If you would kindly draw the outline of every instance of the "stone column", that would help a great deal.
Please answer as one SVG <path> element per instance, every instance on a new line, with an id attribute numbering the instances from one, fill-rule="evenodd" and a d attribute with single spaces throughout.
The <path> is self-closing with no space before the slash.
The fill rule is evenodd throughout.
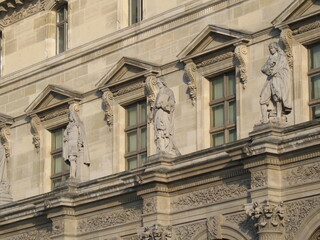
<path id="1" fill-rule="evenodd" d="M 285 211 L 282 203 L 271 203 L 268 201 L 265 202 L 260 204 L 256 202 L 252 206 L 247 209 L 247 213 L 255 223 L 255 226 L 258 227 L 259 240 L 284 240 L 284 223 Z"/>

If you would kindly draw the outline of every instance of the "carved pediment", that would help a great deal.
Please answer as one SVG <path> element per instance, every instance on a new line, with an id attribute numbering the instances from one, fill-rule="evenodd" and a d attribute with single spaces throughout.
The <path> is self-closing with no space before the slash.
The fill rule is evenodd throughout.
<path id="1" fill-rule="evenodd" d="M 298 1 L 295 1 L 280 14 L 272 23 L 275 25 L 280 25 L 289 23 L 310 17 L 320 13 L 320 0 L 302 0 Z"/>
<path id="2" fill-rule="evenodd" d="M 240 32 L 211 25 L 209 25 L 187 46 L 183 50 L 177 57 L 183 61 L 201 55 L 205 54 L 209 52 L 216 51 L 218 50 L 240 42 L 244 40 L 248 41 L 251 36 L 246 33 Z"/>
<path id="3" fill-rule="evenodd" d="M 25 112 L 29 114 L 42 112 L 56 107 L 63 104 L 72 102 L 75 100 L 80 100 L 82 95 L 78 92 L 67 89 L 66 88 L 54 85 L 48 85 L 29 106 L 25 111 Z"/>
<path id="4" fill-rule="evenodd" d="M 147 75 L 148 74 L 152 73 L 156 74 L 160 72 L 160 67 L 156 65 L 145 62 L 135 59 L 123 57 L 119 62 L 115 64 L 112 68 L 96 85 L 100 88 L 108 87 L 112 87 Z"/>

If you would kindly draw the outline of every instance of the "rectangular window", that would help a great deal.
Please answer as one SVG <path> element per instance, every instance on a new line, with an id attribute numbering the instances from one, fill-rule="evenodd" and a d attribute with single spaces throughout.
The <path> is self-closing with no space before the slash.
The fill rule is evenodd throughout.
<path id="1" fill-rule="evenodd" d="M 142 166 L 145 161 L 147 157 L 147 109 L 146 102 L 139 102 L 130 105 L 126 107 L 126 126 L 125 130 L 126 136 L 126 152 L 125 156 L 126 160 L 126 168 L 129 170 Z"/>
<path id="2" fill-rule="evenodd" d="M 68 11 L 67 4 L 65 4 L 63 5 L 57 9 L 56 14 L 56 48 L 57 54 L 61 53 L 67 50 L 67 45 L 68 25 Z"/>
<path id="3" fill-rule="evenodd" d="M 211 123 L 210 132 L 211 136 L 212 146 L 218 146 L 230 142 L 237 140 L 236 127 L 236 96 L 235 73 L 232 71 L 217 76 L 210 79 L 211 91 L 210 103 L 211 113 Z"/>
<path id="4" fill-rule="evenodd" d="M 310 99 L 311 115 L 312 119 L 320 118 L 320 43 L 316 43 L 316 44 L 310 46 L 309 51 L 310 60 L 309 69 L 310 89 Z"/>
<path id="5" fill-rule="evenodd" d="M 129 0 L 129 24 L 131 25 L 139 22 L 143 20 L 143 0 Z"/>
<path id="6" fill-rule="evenodd" d="M 67 165 L 64 161 L 62 156 L 63 140 L 63 135 L 65 128 L 60 128 L 53 130 L 51 133 L 52 139 L 51 146 L 52 169 L 52 174 L 51 178 L 52 184 L 53 189 L 59 186 L 69 178 L 69 165 Z"/>

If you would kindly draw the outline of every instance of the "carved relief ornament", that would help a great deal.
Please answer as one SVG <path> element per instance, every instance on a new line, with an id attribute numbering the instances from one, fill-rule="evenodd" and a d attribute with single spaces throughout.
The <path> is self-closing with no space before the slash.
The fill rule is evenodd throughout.
<path id="1" fill-rule="evenodd" d="M 288 63 L 291 69 L 293 68 L 293 60 L 292 47 L 292 43 L 293 39 L 292 32 L 289 28 L 285 28 L 281 30 L 280 39 L 284 46 L 284 52 L 286 53 L 288 61 Z"/>
<path id="2" fill-rule="evenodd" d="M 138 235 L 140 240 L 153 240 L 157 239 L 162 240 L 171 240 L 172 238 L 172 227 L 170 226 L 164 226 L 157 224 L 155 224 L 150 227 L 146 227 L 140 228 L 137 230 Z"/>
<path id="3" fill-rule="evenodd" d="M 235 61 L 238 69 L 240 81 L 242 84 L 244 90 L 246 87 L 248 76 L 247 78 L 248 66 L 248 49 L 246 45 L 242 44 L 237 44 L 234 51 Z"/>
<path id="4" fill-rule="evenodd" d="M 198 72 L 196 64 L 191 61 L 186 61 L 185 71 L 188 77 L 188 88 L 190 97 L 192 101 L 192 103 L 194 106 L 196 101 L 197 95 L 197 85 L 198 79 L 200 75 Z"/>
<path id="5" fill-rule="evenodd" d="M 5 155 L 7 159 L 10 157 L 10 147 L 9 136 L 11 135 L 10 128 L 13 122 L 13 119 L 10 117 L 6 115 L 2 114 L 0 114 L 0 140 L 3 147 L 5 151 Z"/>
<path id="6" fill-rule="evenodd" d="M 156 96 L 158 91 L 156 75 L 154 74 L 148 74 L 147 76 L 146 74 L 145 90 L 147 98 L 147 102 L 151 109 L 151 112 L 154 107 L 155 99 L 156 101 Z"/>
<path id="7" fill-rule="evenodd" d="M 102 99 L 105 109 L 104 108 L 106 120 L 109 127 L 112 127 L 113 123 L 113 107 L 112 109 L 113 99 L 114 99 L 113 96 L 112 92 L 108 89 L 107 89 L 103 91 Z"/>
<path id="8" fill-rule="evenodd" d="M 31 123 L 31 127 L 33 138 L 33 143 L 35 147 L 37 152 L 39 152 L 40 148 L 40 135 L 39 131 L 40 131 L 41 122 L 40 118 L 36 115 L 33 115 L 31 118 L 30 125 Z"/>

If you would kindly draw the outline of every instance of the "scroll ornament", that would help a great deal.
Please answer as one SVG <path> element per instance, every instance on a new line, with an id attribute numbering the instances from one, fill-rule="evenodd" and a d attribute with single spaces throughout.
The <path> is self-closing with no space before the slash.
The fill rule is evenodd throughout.
<path id="1" fill-rule="evenodd" d="M 284 47 L 284 51 L 287 56 L 288 63 L 290 68 L 292 69 L 293 67 L 293 60 L 292 47 L 293 35 L 291 30 L 287 28 L 286 29 L 282 29 L 280 36 L 280 41 L 283 43 Z"/>
<path id="2" fill-rule="evenodd" d="M 235 58 L 239 73 L 240 81 L 242 84 L 244 89 L 246 88 L 247 80 L 247 69 L 248 63 L 247 65 L 248 59 L 248 50 L 247 46 L 243 45 L 240 45 L 236 46 L 235 51 Z"/>
<path id="3" fill-rule="evenodd" d="M 149 77 L 148 75 L 146 79 L 145 90 L 147 98 L 147 102 L 149 105 L 151 109 L 151 112 L 154 107 L 154 102 L 155 104 L 156 97 L 158 90 L 157 84 L 157 80 L 155 75 L 150 75 Z"/>
<path id="4" fill-rule="evenodd" d="M 187 75 L 189 80 L 188 84 L 189 94 L 192 101 L 192 103 L 194 106 L 196 101 L 197 95 L 197 80 L 198 74 L 196 64 L 192 62 L 188 62 L 185 67 L 185 71 Z"/>
<path id="5" fill-rule="evenodd" d="M 105 107 L 105 115 L 107 123 L 110 127 L 113 125 L 113 111 L 112 106 L 113 96 L 112 92 L 108 89 L 103 93 L 102 98 L 102 100 Z"/>
<path id="6" fill-rule="evenodd" d="M 38 116 L 34 116 L 33 118 L 32 116 L 31 123 L 30 121 L 32 131 L 33 139 L 33 143 L 35 147 L 37 152 L 39 152 L 40 148 L 40 136 L 39 129 L 41 125 L 41 121 L 39 117 Z"/>

